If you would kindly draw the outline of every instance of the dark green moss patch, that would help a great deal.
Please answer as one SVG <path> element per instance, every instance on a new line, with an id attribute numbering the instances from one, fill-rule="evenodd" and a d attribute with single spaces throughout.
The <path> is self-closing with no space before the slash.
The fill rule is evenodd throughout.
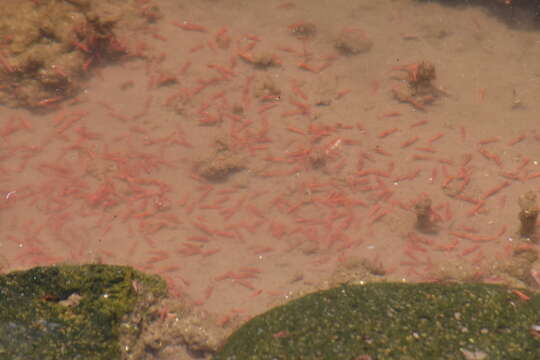
<path id="1" fill-rule="evenodd" d="M 119 327 L 122 317 L 133 309 L 140 297 L 133 285 L 134 281 L 141 284 L 156 296 L 166 296 L 166 284 L 157 277 L 145 275 L 129 267 L 101 265 L 97 265 L 39 267 L 26 271 L 15 272 L 0 276 L 0 360 L 22 360 L 103 359 L 111 360 L 120 359 Z"/>
<path id="2" fill-rule="evenodd" d="M 308 295 L 254 318 L 234 333 L 220 351 L 214 356 L 213 360 L 284 359 L 343 359 L 350 360 L 359 358 L 376 360 L 397 359 L 401 360 L 444 359 L 509 359 L 529 360 L 540 359 L 540 340 L 531 334 L 531 325 L 540 325 L 540 297 L 527 294 L 532 297 L 527 301 L 521 299 L 507 287 L 495 285 L 477 284 L 431 284 L 372 283 L 365 285 L 344 286 Z"/>

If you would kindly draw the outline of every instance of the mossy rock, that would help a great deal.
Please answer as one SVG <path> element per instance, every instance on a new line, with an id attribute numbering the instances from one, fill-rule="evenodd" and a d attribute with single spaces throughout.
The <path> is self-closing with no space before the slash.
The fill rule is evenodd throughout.
<path id="1" fill-rule="evenodd" d="M 53 360 L 72 359 L 112 360 L 121 358 L 119 339 L 121 321 L 148 293 L 157 298 L 166 296 L 166 283 L 158 277 L 145 275 L 129 267 L 92 264 L 93 265 L 38 267 L 25 271 L 19 271 L 0 276 L 0 360 Z M 143 294 L 135 290 L 134 282 L 142 285 L 148 292 Z"/>
<path id="2" fill-rule="evenodd" d="M 409 360 L 438 359 L 531 360 L 540 358 L 540 339 L 532 333 L 532 325 L 540 325 L 540 297 L 521 290 L 529 296 L 530 300 L 523 300 L 508 287 L 485 284 L 437 284 L 372 283 L 363 285 L 348 285 L 308 295 L 276 308 L 252 319 L 233 334 L 219 352 L 214 356 L 212 360 L 317 359 L 347 360 L 360 359 L 385 360 L 390 359 Z"/>

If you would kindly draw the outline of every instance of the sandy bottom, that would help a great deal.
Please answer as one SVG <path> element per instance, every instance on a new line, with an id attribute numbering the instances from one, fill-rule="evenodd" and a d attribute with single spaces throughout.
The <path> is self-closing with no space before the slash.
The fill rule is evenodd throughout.
<path id="1" fill-rule="evenodd" d="M 451 7 L 409 0 L 347 1 L 157 1 L 164 16 L 156 25 L 134 34 L 149 56 L 96 69 L 79 98 L 43 114 L 2 108 L 0 128 L 0 248 L 4 271 L 49 264 L 98 262 L 130 265 L 146 272 L 161 274 L 169 283 L 171 296 L 189 298 L 198 309 L 217 314 L 223 327 L 234 319 L 246 320 L 297 292 L 315 288 L 330 280 L 339 265 L 362 264 L 368 279 L 381 278 L 399 281 L 431 281 L 459 277 L 494 282 L 496 264 L 506 261 L 516 248 L 538 249 L 534 241 L 519 239 L 519 197 L 540 187 L 540 135 L 536 131 L 540 89 L 540 33 L 527 28 L 532 20 L 514 10 L 516 29 L 495 12 L 475 7 Z M 424 103 L 402 102 L 395 92 L 409 93 L 408 81 L 422 60 L 435 65 L 437 94 Z M 430 198 L 429 229 L 417 229 L 417 202 Z M 349 34 L 354 48 L 343 48 L 343 34 Z"/>

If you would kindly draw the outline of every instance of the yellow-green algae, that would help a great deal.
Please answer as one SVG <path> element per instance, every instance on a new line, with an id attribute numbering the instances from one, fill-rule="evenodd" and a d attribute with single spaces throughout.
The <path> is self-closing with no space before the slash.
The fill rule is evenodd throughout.
<path id="1" fill-rule="evenodd" d="M 18 271 L 0 276 L 0 360 L 53 360 L 72 359 L 112 360 L 121 358 L 119 339 L 121 319 L 127 314 L 150 293 L 157 298 L 166 296 L 166 283 L 158 277 L 146 275 L 129 267 L 92 264 L 77 266 L 68 265 L 62 266 L 38 267 L 25 271 Z M 146 291 L 145 295 L 137 291 L 134 282 Z"/>
<path id="2" fill-rule="evenodd" d="M 23 106 L 35 109 L 44 109 L 78 93 L 90 67 L 96 64 L 115 59 L 127 54 L 142 56 L 133 43 L 137 31 L 156 21 L 160 17 L 159 8 L 150 1 L 120 0 L 18 0 L 16 1 L 3 1 L 0 12 L 0 104 L 14 107 Z"/>
<path id="3" fill-rule="evenodd" d="M 276 308 L 252 319 L 234 333 L 212 360 L 242 360 L 319 359 L 346 360 L 361 359 L 384 360 L 391 359 L 408 360 L 509 359 L 530 360 L 540 359 L 540 340 L 531 333 L 531 326 L 540 324 L 540 296 L 521 290 L 531 298 L 527 301 L 522 299 L 510 288 L 499 285 L 470 283 L 462 284 L 446 284 L 426 283 L 416 284 L 394 283 L 371 283 L 363 285 L 346 285 L 308 295 Z"/>

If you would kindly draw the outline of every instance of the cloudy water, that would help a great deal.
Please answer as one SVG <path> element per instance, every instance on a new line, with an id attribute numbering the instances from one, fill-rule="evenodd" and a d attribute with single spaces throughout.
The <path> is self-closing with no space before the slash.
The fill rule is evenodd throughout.
<path id="1" fill-rule="evenodd" d="M 34 11 L 47 2 L 35 0 L 4 18 L 0 30 L 0 252 L 2 271 L 26 269 L 39 265 L 97 263 L 128 265 L 163 277 L 168 282 L 170 295 L 187 301 L 196 309 L 213 314 L 219 327 L 234 326 L 296 295 L 351 280 L 412 282 L 454 280 L 514 282 L 504 268 L 516 252 L 536 248 L 536 199 L 540 183 L 540 134 L 537 130 L 540 110 L 540 35 L 533 9 L 515 8 L 495 0 L 476 6 L 466 2 L 401 0 L 193 1 L 134 1 L 120 8 L 113 2 L 97 2 L 85 13 L 74 5 L 53 11 L 59 18 L 44 18 Z M 24 23 L 40 20 L 39 32 Z"/>

